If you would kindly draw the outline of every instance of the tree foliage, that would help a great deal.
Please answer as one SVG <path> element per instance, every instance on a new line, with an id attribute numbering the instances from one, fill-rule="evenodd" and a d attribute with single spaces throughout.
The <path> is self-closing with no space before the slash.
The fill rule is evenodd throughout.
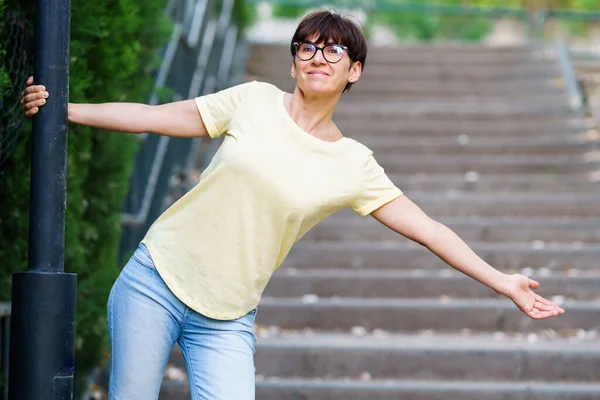
<path id="1" fill-rule="evenodd" d="M 410 1 L 402 0 L 386 0 L 368 3 L 369 9 L 368 19 L 365 28 L 367 36 L 375 25 L 386 26 L 396 33 L 398 37 L 405 41 L 431 41 L 450 40 L 473 41 L 479 40 L 492 30 L 494 23 L 494 18 L 463 15 L 444 15 L 423 12 L 416 7 L 412 12 L 403 7 L 400 11 L 394 11 L 394 5 L 411 3 L 415 5 L 430 5 L 434 4 L 491 7 L 511 7 L 537 11 L 545 9 L 598 10 L 598 0 L 443 0 L 414 0 Z M 307 12 L 308 8 L 302 5 L 301 1 L 273 5 L 273 16 L 283 18 L 299 18 Z M 324 6 L 336 8 L 364 8 L 360 1 L 344 0 L 331 0 Z M 580 22 L 564 21 L 560 23 L 568 30 L 577 34 L 583 34 L 589 26 L 589 22 Z"/>
<path id="2" fill-rule="evenodd" d="M 109 291 L 118 273 L 117 252 L 121 231 L 120 214 L 127 190 L 137 144 L 136 136 L 120 133 L 101 131 L 87 127 L 72 125 L 69 129 L 67 171 L 67 199 L 65 245 L 65 271 L 78 273 L 76 360 L 77 374 L 81 377 L 105 358 L 107 352 L 106 303 Z M 166 0 L 71 0 L 70 101 L 95 103 L 113 101 L 146 102 L 153 86 L 152 74 L 159 62 L 158 51 L 168 39 L 170 24 L 164 12 Z M 0 301 L 10 301 L 11 274 L 27 268 L 30 148 L 30 124 L 27 124 L 20 141 L 0 173 L 0 252 L 0 256 L 4 261 L 0 269 Z M 5 0 L 7 10 L 20 12 L 27 16 L 32 26 L 34 2 L 21 2 L 17 0 Z M 18 98 L 2 98 L 3 103 L 18 102 Z M 13 83 L 24 87 L 24 81 Z M 29 67 L 33 75 L 33 64 Z"/>

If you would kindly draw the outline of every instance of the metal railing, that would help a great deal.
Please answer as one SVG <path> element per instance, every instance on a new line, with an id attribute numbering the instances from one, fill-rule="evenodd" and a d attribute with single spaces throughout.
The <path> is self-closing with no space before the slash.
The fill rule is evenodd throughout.
<path id="1" fill-rule="evenodd" d="M 9 368 L 8 370 L 9 362 L 9 342 L 10 323 L 11 307 L 10 303 L 0 302 L 0 400 L 8 400 L 8 378 Z"/>
<path id="2" fill-rule="evenodd" d="M 557 9 L 551 9 L 536 12 L 532 17 L 535 36 L 538 40 L 543 41 L 545 34 L 545 27 L 548 21 L 586 21 L 590 22 L 595 21 L 600 21 L 600 12 L 575 10 Z"/>
<path id="3" fill-rule="evenodd" d="M 556 41 L 555 47 L 557 57 L 563 78 L 564 83 L 567 94 L 570 107 L 574 110 L 580 111 L 584 103 L 584 95 L 578 82 L 576 72 L 572 62 L 568 46 L 564 38 L 560 36 Z"/>
<path id="4" fill-rule="evenodd" d="M 581 87 L 576 70 L 576 65 L 578 61 L 596 62 L 600 66 L 600 49 L 574 49 L 569 43 L 567 37 L 567 32 L 559 31 L 554 32 L 548 39 L 546 33 L 547 24 L 558 21 L 563 23 L 576 22 L 600 22 L 600 12 L 596 11 L 583 11 L 559 9 L 547 10 L 537 12 L 533 17 L 534 30 L 536 39 L 541 45 L 547 39 L 553 40 L 555 43 L 556 54 L 563 73 L 563 77 L 569 98 L 570 105 L 575 109 L 580 109 L 593 117 L 593 122 L 596 129 L 600 129 L 600 104 L 599 93 L 596 93 L 595 99 L 587 98 Z"/>
<path id="5" fill-rule="evenodd" d="M 216 11 L 217 1 L 198 1 L 172 0 L 166 10 L 175 22 L 172 34 L 163 56 L 163 61 L 157 75 L 155 90 L 150 99 L 149 104 L 155 105 L 159 103 L 158 91 L 166 87 L 172 91 L 171 101 L 192 98 L 228 87 L 235 83 L 232 79 L 232 61 L 240 45 L 238 39 L 240 30 L 232 22 L 234 0 L 222 0 L 220 12 Z M 133 251 L 151 224 L 165 208 L 173 175 L 183 171 L 189 171 L 197 162 L 206 166 L 220 140 L 210 141 L 210 145 L 203 145 L 199 139 L 189 139 L 143 134 L 139 136 L 143 142 L 136 156 L 128 197 L 125 203 L 123 218 L 123 236 L 121 241 L 120 258 L 122 260 Z"/>

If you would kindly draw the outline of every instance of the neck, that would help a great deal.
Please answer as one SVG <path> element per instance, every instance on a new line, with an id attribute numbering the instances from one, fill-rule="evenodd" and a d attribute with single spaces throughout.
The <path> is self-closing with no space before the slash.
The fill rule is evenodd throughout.
<path id="1" fill-rule="evenodd" d="M 300 127 L 307 132 L 316 136 L 327 136 L 331 134 L 333 125 L 332 117 L 341 94 L 334 96 L 326 95 L 322 96 L 316 95 L 307 95 L 296 86 L 293 94 L 289 98 L 287 106 L 291 117 L 296 123 Z"/>

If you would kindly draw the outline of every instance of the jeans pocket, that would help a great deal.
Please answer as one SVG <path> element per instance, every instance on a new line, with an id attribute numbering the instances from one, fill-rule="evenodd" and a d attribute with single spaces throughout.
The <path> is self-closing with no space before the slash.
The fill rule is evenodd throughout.
<path id="1" fill-rule="evenodd" d="M 151 269 L 155 269 L 155 266 L 149 252 L 146 247 L 143 243 L 140 243 L 138 247 L 134 253 L 132 257 L 141 265 Z"/>

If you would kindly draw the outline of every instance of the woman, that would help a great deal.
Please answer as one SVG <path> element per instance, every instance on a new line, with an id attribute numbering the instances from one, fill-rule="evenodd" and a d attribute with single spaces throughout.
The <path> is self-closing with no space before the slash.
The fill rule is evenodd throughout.
<path id="1" fill-rule="evenodd" d="M 291 41 L 292 62 L 291 73 L 297 84 L 291 95 L 269 84 L 254 81 L 203 97 L 156 106 L 128 103 L 68 104 L 69 122 L 132 133 L 154 132 L 165 136 L 195 137 L 226 135 L 222 145 L 196 186 L 161 215 L 148 232 L 113 286 L 108 303 L 108 321 L 112 348 L 110 386 L 110 399 L 156 399 L 169 355 L 175 342 L 179 343 L 187 364 L 193 399 L 241 400 L 254 398 L 254 336 L 252 328 L 260 296 L 274 270 L 282 263 L 294 243 L 318 222 L 342 208 L 351 208 L 363 216 L 370 215 L 391 229 L 427 247 L 453 267 L 511 299 L 525 314 L 537 320 L 564 313 L 564 309 L 532 292 L 540 284 L 522 275 L 505 275 L 484 262 L 451 230 L 428 217 L 390 181 L 367 147 L 343 135 L 331 119 L 341 94 L 360 78 L 368 50 L 362 32 L 351 21 L 328 11 L 309 14 L 299 25 Z M 34 85 L 31 77 L 21 99 L 25 115 L 33 116 L 49 96 L 42 85 Z"/>

